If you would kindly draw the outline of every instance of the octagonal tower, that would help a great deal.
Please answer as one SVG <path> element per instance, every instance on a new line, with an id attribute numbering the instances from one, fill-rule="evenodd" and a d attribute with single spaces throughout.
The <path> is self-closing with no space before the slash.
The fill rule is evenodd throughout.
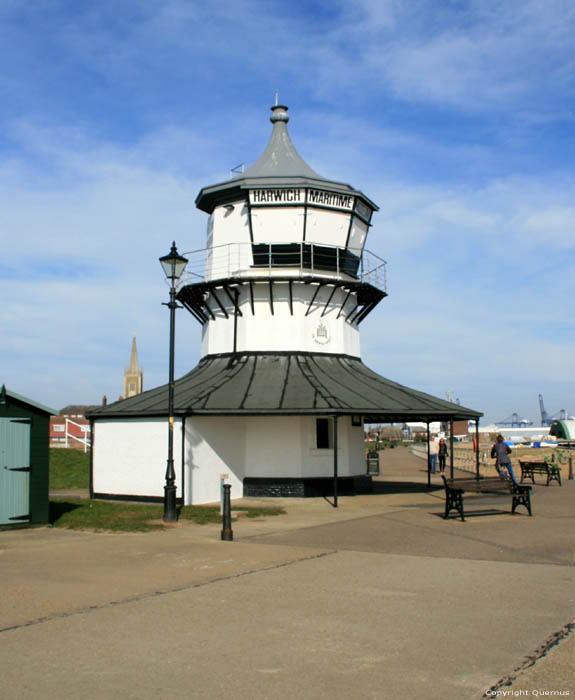
<path id="1" fill-rule="evenodd" d="M 287 106 L 275 105 L 272 109 L 272 134 L 264 153 L 249 169 L 225 182 L 203 188 L 196 199 L 197 207 L 209 214 L 206 248 L 186 254 L 190 260 L 186 276 L 180 284 L 178 299 L 202 325 L 202 357 L 233 353 L 265 352 L 270 353 L 325 353 L 360 357 L 359 324 L 386 294 L 385 262 L 364 249 L 372 215 L 378 207 L 361 192 L 346 184 L 325 179 L 311 169 L 298 154 L 289 136 Z"/>

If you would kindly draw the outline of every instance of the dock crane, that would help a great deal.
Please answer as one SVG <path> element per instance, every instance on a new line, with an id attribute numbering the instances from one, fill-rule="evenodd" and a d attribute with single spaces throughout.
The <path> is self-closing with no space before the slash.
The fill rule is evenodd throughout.
<path id="1" fill-rule="evenodd" d="M 556 420 L 568 420 L 568 415 L 566 410 L 562 409 L 557 412 L 551 416 L 548 415 L 544 407 L 542 394 L 538 394 L 541 417 L 541 421 L 542 425 L 550 425 Z"/>
<path id="2" fill-rule="evenodd" d="M 532 425 L 532 421 L 520 417 L 517 413 L 513 413 L 502 421 L 498 421 L 498 425 L 516 427 L 522 427 Z"/>

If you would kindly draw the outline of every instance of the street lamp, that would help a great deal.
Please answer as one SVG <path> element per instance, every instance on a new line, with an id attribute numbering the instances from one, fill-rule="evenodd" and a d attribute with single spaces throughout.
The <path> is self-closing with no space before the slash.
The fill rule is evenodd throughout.
<path id="1" fill-rule="evenodd" d="M 173 522 L 177 520 L 175 474 L 173 456 L 173 435 L 174 419 L 173 415 L 174 393 L 174 350 L 175 328 L 175 311 L 179 307 L 176 301 L 176 284 L 186 267 L 188 260 L 184 257 L 178 254 L 175 242 L 173 242 L 170 253 L 159 258 L 166 277 L 170 282 L 170 303 L 164 303 L 170 310 L 169 372 L 168 399 L 168 417 L 169 421 L 168 432 L 168 453 L 164 492 L 164 504 L 163 521 L 168 522 Z"/>

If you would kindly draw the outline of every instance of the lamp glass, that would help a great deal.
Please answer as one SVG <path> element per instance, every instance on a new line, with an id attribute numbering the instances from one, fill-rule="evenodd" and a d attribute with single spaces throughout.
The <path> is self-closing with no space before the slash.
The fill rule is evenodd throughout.
<path id="1" fill-rule="evenodd" d="M 175 244 L 173 242 L 170 254 L 160 257 L 159 260 L 161 265 L 167 278 L 173 280 L 178 280 L 181 276 L 188 262 L 186 258 L 178 254 Z"/>

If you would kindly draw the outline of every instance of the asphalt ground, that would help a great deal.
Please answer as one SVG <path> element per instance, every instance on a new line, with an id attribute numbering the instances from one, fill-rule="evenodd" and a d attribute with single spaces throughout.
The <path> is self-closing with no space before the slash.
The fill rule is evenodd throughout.
<path id="1" fill-rule="evenodd" d="M 484 697 L 552 696 L 575 697 L 575 482 L 564 480 L 564 487 L 536 485 L 532 495 L 534 515 L 510 514 L 509 497 L 467 498 L 466 521 L 443 519 L 444 496 L 436 476 L 434 489 L 428 490 L 422 461 L 399 448 L 385 451 L 383 471 L 373 495 L 340 498 L 337 510 L 325 499 L 284 499 L 287 515 L 251 520 L 241 517 L 233 523 L 234 542 L 220 542 L 221 526 L 181 523 L 165 531 L 140 534 L 101 534 L 45 528 L 0 532 L 0 699 L 206 698 L 234 697 L 244 700 L 435 698 L 472 699 Z"/>

